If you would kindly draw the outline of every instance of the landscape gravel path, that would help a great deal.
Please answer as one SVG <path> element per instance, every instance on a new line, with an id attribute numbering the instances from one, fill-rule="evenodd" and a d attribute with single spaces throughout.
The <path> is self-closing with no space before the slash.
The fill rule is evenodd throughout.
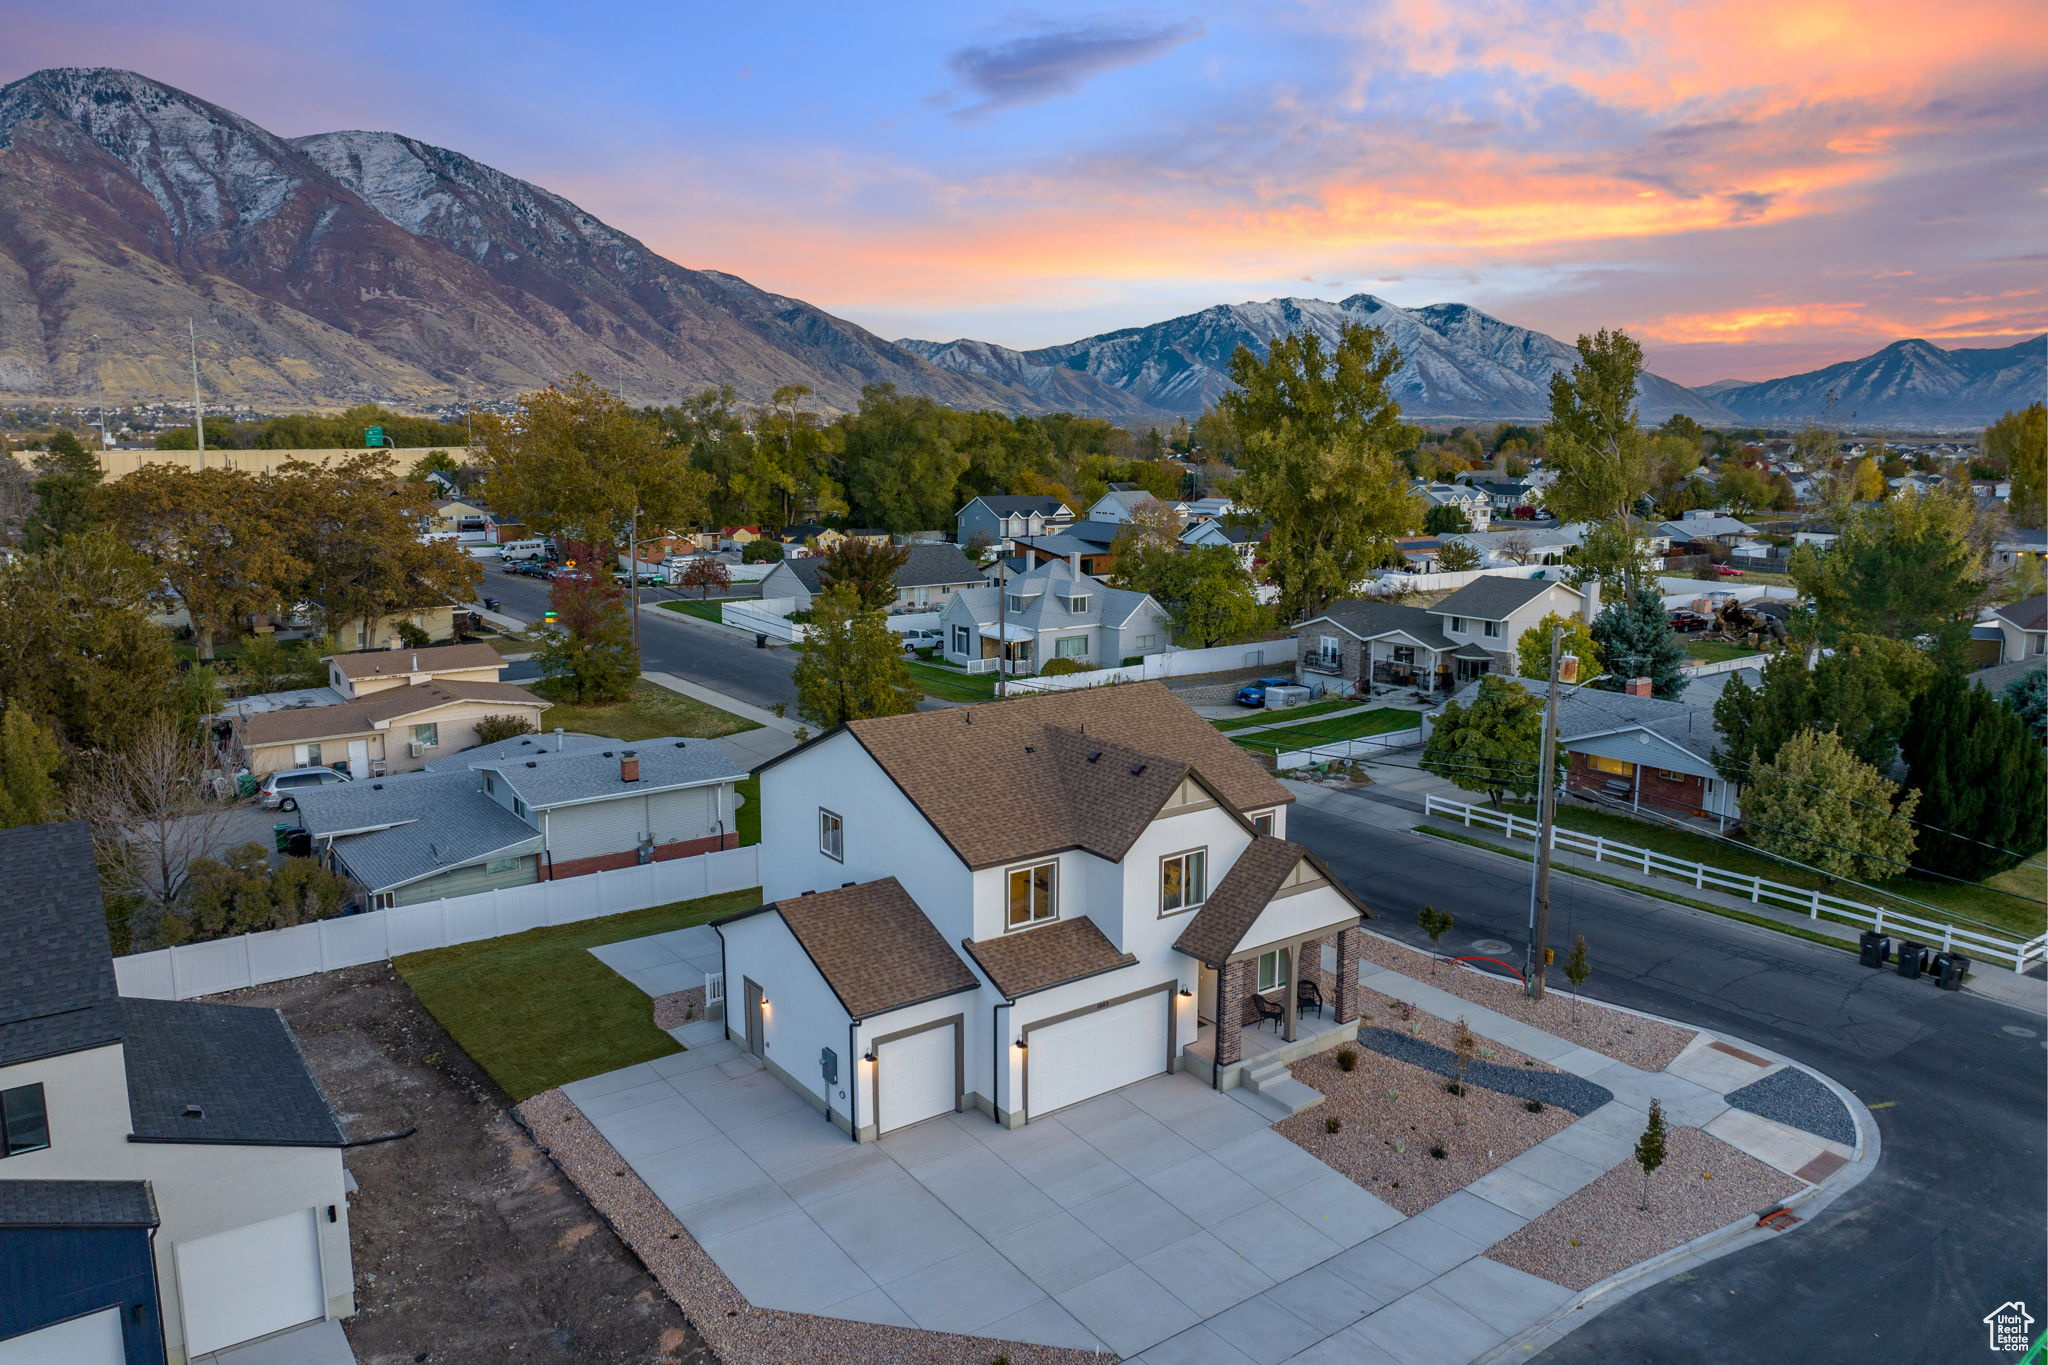
<path id="1" fill-rule="evenodd" d="M 1854 1121 L 1840 1099 L 1825 1085 L 1800 1067 L 1787 1067 L 1724 1095 L 1729 1105 L 1853 1148 L 1858 1140 Z"/>

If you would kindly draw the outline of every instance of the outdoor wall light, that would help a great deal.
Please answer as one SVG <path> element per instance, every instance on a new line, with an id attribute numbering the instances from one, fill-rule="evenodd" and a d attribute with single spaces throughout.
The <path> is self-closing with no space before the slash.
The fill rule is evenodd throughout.
<path id="1" fill-rule="evenodd" d="M 872 1050 L 862 1055 L 862 1061 L 873 1065 L 877 1060 L 876 1053 Z"/>
<path id="2" fill-rule="evenodd" d="M 1028 1051 L 1028 1041 L 1022 1038 L 1020 1038 L 1015 1045 L 1019 1051 Z"/>
<path id="3" fill-rule="evenodd" d="M 1182 987 L 1178 993 L 1181 998 L 1192 998 L 1194 992 L 1186 987 Z"/>

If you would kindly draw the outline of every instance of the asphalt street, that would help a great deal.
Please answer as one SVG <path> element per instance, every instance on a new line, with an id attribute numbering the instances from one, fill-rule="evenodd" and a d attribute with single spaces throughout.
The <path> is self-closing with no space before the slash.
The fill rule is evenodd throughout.
<path id="1" fill-rule="evenodd" d="M 1816 1223 L 1637 1294 L 1602 1313 L 1537 1357 L 1548 1362 L 1933 1362 L 2013 1360 L 1988 1354 L 1983 1315 L 2014 1298 L 2048 1321 L 2048 1055 L 2041 1016 L 1982 998 L 1863 968 L 1851 954 L 1562 874 L 1554 880 L 1551 941 L 1562 959 L 1574 933 L 1586 936 L 1594 967 L 1585 994 L 1744 1037 L 1814 1066 L 1856 1093 L 1876 1112 L 1883 1157 L 1871 1176 L 1821 1213 Z M 1374 928 L 1427 949 L 1414 915 L 1425 901 L 1452 912 L 1458 922 L 1442 947 L 1462 952 L 1489 937 L 1514 944 L 1516 962 L 1526 935 L 1529 866 L 1503 856 L 1349 818 L 1343 807 L 1314 811 L 1303 803 L 1290 813 L 1290 835 L 1321 855 L 1377 912 Z M 1341 797 L 1367 813 L 1368 797 Z"/>
<path id="2" fill-rule="evenodd" d="M 642 669 L 670 673 L 769 709 L 779 702 L 794 706 L 796 695 L 791 676 L 797 656 L 786 648 L 757 649 L 748 637 L 690 616 L 658 610 L 642 611 Z M 545 581 L 509 575 L 494 566 L 486 568 L 482 595 L 498 598 L 504 613 L 528 621 L 538 620 L 547 607 L 549 586 Z M 668 590 L 643 587 L 643 602 L 653 602 Z"/>

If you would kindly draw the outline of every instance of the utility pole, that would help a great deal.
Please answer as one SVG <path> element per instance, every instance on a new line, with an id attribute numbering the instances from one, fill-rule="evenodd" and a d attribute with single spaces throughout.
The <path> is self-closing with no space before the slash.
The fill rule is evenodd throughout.
<path id="1" fill-rule="evenodd" d="M 194 399 L 196 444 L 198 455 L 198 467 L 203 470 L 205 466 L 205 453 L 203 415 L 199 376 L 196 354 L 196 322 L 188 317 L 188 336 Z"/>
<path id="2" fill-rule="evenodd" d="M 1544 997 L 1549 915 L 1549 886 L 1554 838 L 1555 796 L 1554 774 L 1560 674 L 1564 662 L 1561 657 L 1562 627 L 1554 624 L 1551 639 L 1548 692 L 1541 735 L 1538 798 L 1540 830 L 1532 891 L 1530 934 L 1526 975 L 1528 997 L 1539 1000 Z"/>
<path id="3" fill-rule="evenodd" d="M 999 595 L 998 606 L 998 641 L 996 699 L 1006 699 L 1007 693 L 1006 687 L 1009 644 L 1007 637 L 1007 579 L 999 579 L 997 586 Z"/>
<path id="4" fill-rule="evenodd" d="M 643 667 L 641 633 L 639 579 L 639 543 L 637 535 L 637 524 L 638 510 L 636 505 L 629 520 L 628 563 L 631 598 L 631 616 L 636 665 L 636 681 Z"/>

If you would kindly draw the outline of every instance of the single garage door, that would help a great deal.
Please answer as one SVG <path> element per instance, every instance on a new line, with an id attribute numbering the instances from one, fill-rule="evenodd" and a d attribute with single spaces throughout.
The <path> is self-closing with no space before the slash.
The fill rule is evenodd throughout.
<path id="1" fill-rule="evenodd" d="M 0 1365 L 123 1365 L 125 1356 L 120 1308 L 110 1308 L 56 1325 L 0 1340 Z"/>
<path id="2" fill-rule="evenodd" d="M 196 1356 L 324 1317 L 326 1312 L 314 1210 L 306 1209 L 218 1234 L 178 1243 L 175 1254 L 187 1353 Z"/>
<path id="3" fill-rule="evenodd" d="M 958 1068 L 956 1027 L 949 1023 L 881 1044 L 877 1050 L 877 1131 L 890 1131 L 957 1109 Z"/>
<path id="4" fill-rule="evenodd" d="M 1157 992 L 1079 1017 L 1030 1031 L 1027 1056 L 1029 1117 L 1037 1117 L 1167 1070 L 1170 992 Z"/>

